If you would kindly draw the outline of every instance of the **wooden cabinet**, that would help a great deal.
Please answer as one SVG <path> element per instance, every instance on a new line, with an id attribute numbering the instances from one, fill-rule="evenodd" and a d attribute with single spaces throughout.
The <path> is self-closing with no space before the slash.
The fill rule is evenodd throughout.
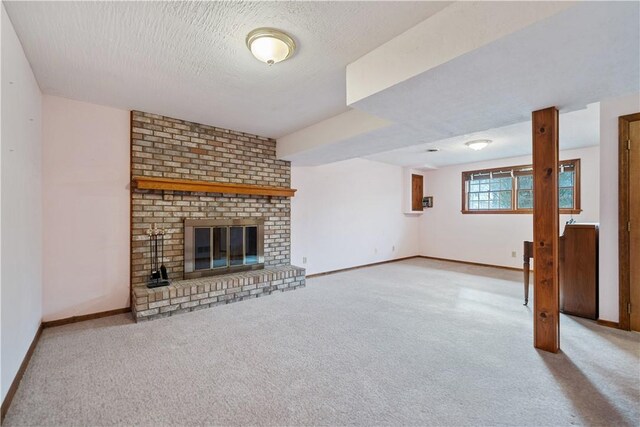
<path id="1" fill-rule="evenodd" d="M 422 215 L 424 212 L 422 204 L 422 199 L 424 195 L 424 189 L 425 189 L 423 172 L 420 170 L 412 168 L 402 168 L 402 189 L 401 208 L 403 214 L 412 215 Z"/>
<path id="2" fill-rule="evenodd" d="M 563 313 L 593 319 L 598 319 L 598 224 L 575 224 L 566 224 L 564 234 L 560 237 L 559 248 L 560 300 L 560 310 Z"/>
<path id="3" fill-rule="evenodd" d="M 412 174 L 411 177 L 411 207 L 412 211 L 423 211 L 422 198 L 423 200 L 423 185 L 424 179 L 422 175 Z"/>

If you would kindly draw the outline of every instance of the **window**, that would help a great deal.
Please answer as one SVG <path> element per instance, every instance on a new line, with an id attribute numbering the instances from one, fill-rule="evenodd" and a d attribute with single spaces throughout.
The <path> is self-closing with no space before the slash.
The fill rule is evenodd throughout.
<path id="1" fill-rule="evenodd" d="M 519 166 L 464 172 L 462 174 L 462 213 L 532 213 L 533 207 L 533 170 L 532 165 Z M 560 161 L 558 185 L 560 214 L 580 213 L 580 178 L 579 171 L 580 159 Z"/>

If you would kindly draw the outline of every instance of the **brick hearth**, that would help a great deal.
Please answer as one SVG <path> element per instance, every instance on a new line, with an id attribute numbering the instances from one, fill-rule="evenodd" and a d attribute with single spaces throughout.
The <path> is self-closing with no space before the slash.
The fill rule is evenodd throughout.
<path id="1" fill-rule="evenodd" d="M 305 270 L 294 266 L 284 266 L 267 268 L 262 270 L 252 271 L 195 279 L 176 281 L 166 287 L 150 289 L 143 287 L 134 287 L 133 294 L 132 310 L 136 321 L 154 319 L 228 303 L 269 295 L 275 292 L 283 292 L 305 286 Z"/>

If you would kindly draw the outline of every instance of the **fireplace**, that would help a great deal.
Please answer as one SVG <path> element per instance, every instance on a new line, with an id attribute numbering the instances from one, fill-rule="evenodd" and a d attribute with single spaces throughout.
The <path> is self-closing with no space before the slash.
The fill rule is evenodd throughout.
<path id="1" fill-rule="evenodd" d="M 228 273 L 239 271 L 264 268 L 264 220 L 255 218 L 249 219 L 239 218 L 237 219 L 218 220 L 208 219 L 185 219 L 184 228 L 185 241 L 184 246 L 184 277 L 188 279 Z"/>
<path id="2" fill-rule="evenodd" d="M 132 310 L 136 321 L 160 318 L 305 287 L 305 269 L 291 265 L 291 199 L 296 191 L 291 188 L 291 169 L 290 162 L 276 158 L 276 141 L 272 139 L 134 110 L 131 114 L 131 260 Z M 170 284 L 148 289 L 150 262 L 153 258 L 153 271 L 165 272 Z M 158 241 L 158 251 L 147 233 L 150 227 Z"/>

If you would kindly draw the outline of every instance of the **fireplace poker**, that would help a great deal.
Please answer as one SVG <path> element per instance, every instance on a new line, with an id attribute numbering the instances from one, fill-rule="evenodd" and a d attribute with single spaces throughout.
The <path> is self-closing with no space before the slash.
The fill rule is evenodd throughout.
<path id="1" fill-rule="evenodd" d="M 161 258 L 160 260 L 161 264 L 160 268 L 161 278 L 164 280 L 168 280 L 168 277 L 167 270 L 163 262 L 164 260 L 164 237 L 165 231 L 163 228 L 162 231 L 160 235 L 161 237 Z"/>

